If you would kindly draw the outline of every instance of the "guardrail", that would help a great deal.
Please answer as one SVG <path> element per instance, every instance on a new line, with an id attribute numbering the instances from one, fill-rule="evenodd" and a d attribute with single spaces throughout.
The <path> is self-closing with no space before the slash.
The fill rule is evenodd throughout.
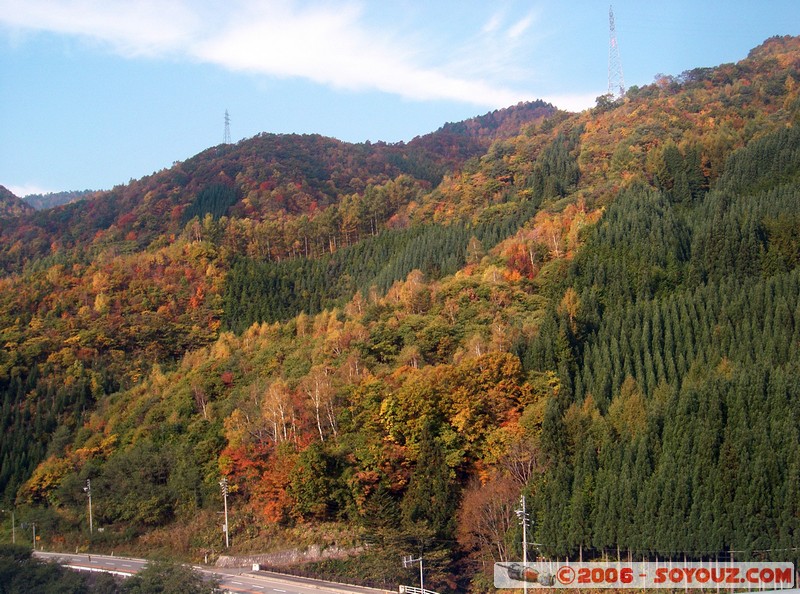
<path id="1" fill-rule="evenodd" d="M 125 577 L 132 577 L 135 573 L 126 571 L 111 569 L 106 569 L 102 568 L 77 565 L 66 564 L 65 567 L 75 570 L 80 571 L 92 572 L 101 573 L 107 573 L 118 576 Z"/>
<path id="2" fill-rule="evenodd" d="M 430 590 L 418 588 L 419 587 L 405 586 L 401 585 L 399 588 L 399 593 L 402 594 L 438 594 L 438 593 Z"/>

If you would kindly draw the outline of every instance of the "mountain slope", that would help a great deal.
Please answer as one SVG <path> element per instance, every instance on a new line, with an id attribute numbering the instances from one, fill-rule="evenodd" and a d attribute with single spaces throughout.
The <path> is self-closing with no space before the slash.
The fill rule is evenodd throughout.
<path id="1" fill-rule="evenodd" d="M 9 218 L 21 215 L 22 214 L 32 212 L 32 207 L 16 196 L 6 188 L 0 185 L 0 218 Z"/>
<path id="2" fill-rule="evenodd" d="M 635 556 L 771 558 L 799 561 L 800 354 L 800 197 L 798 193 L 800 38 L 772 38 L 740 62 L 666 78 L 581 114 L 555 113 L 527 124 L 432 183 L 447 154 L 410 159 L 407 146 L 347 145 L 319 137 L 261 136 L 236 147 L 217 147 L 171 170 L 112 192 L 108 213 L 123 203 L 134 209 L 126 222 L 115 213 L 103 227 L 82 218 L 98 205 L 58 211 L 34 222 L 58 241 L 16 257 L 31 226 L 3 249 L 19 272 L 0 279 L 0 385 L 3 395 L 0 484 L 26 515 L 48 514 L 69 548 L 80 542 L 85 510 L 81 487 L 88 477 L 98 494 L 95 516 L 107 529 L 95 545 L 165 547 L 194 558 L 219 546 L 220 476 L 229 480 L 233 542 L 243 551 L 271 547 L 272 543 L 370 545 L 359 558 L 315 569 L 347 578 L 367 574 L 394 585 L 405 577 L 395 558 L 424 549 L 430 583 L 440 591 L 484 591 L 493 561 L 521 558 L 514 506 L 525 492 L 536 519 L 531 535 L 543 554 L 607 558 L 627 549 Z M 58 216 L 79 225 L 59 228 Z"/>
<path id="3" fill-rule="evenodd" d="M 28 204 L 38 210 L 43 210 L 85 199 L 95 192 L 89 190 L 73 191 L 55 192 L 44 194 L 33 194 L 25 196 L 23 200 Z"/>
<path id="4" fill-rule="evenodd" d="M 217 186 L 228 186 L 237 194 L 222 214 L 257 221 L 268 219 L 278 227 L 302 225 L 296 219 L 302 215 L 313 219 L 349 195 L 363 196 L 367 188 L 378 188 L 401 176 L 410 181 L 416 194 L 438 183 L 443 175 L 470 158 L 482 154 L 497 134 L 507 134 L 524 123 L 538 121 L 555 112 L 553 107 L 542 102 L 532 102 L 492 113 L 489 125 L 479 118 L 464 124 L 463 132 L 445 128 L 406 143 L 390 144 L 382 143 L 351 144 L 316 135 L 286 135 L 262 134 L 234 145 L 221 145 L 207 150 L 171 168 L 106 192 L 100 192 L 86 200 L 22 217 L 17 226 L 0 230 L 0 267 L 8 272 L 20 270 L 24 265 L 46 255 L 55 243 L 61 250 L 92 249 L 101 244 L 129 241 L 135 249 L 143 249 L 151 242 L 166 235 L 180 233 L 192 213 L 203 215 L 202 192 Z M 276 259 L 295 255 L 292 245 L 275 241 Z M 331 210 L 327 218 L 335 219 L 343 216 Z M 321 231 L 318 240 L 321 245 L 326 241 Z"/>
<path id="5" fill-rule="evenodd" d="M 0 354 L 0 385 L 5 406 L 3 428 L 18 427 L 0 448 L 0 459 L 8 461 L 0 470 L 0 488 L 10 498 L 47 452 L 55 431 L 71 436 L 82 416 L 111 393 L 140 381 L 154 363 L 172 364 L 185 353 L 209 343 L 219 334 L 224 277 L 234 255 L 245 254 L 269 261 L 329 252 L 363 237 L 373 236 L 392 221 L 393 212 L 431 187 L 425 177 L 475 154 L 487 140 L 473 133 L 462 143 L 436 140 L 442 136 L 436 132 L 408 144 L 438 144 L 439 156 L 422 147 L 410 148 L 405 145 L 351 145 L 323 137 L 264 134 L 239 144 L 214 147 L 165 171 L 80 202 L 20 217 L 11 225 L 0 227 L 0 260 L 7 271 L 23 271 L 0 278 L 3 350 Z M 537 102 L 526 113 L 536 121 L 555 110 Z M 501 111 L 512 116 L 527 106 Z M 346 222 L 358 216 L 360 224 L 353 228 Z M 228 211 L 224 228 L 218 217 Z M 502 123 L 501 113 L 492 117 Z"/>

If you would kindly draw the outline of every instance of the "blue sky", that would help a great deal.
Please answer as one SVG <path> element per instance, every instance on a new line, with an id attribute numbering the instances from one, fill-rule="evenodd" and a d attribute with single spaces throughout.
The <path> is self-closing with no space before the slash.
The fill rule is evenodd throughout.
<path id="1" fill-rule="evenodd" d="M 445 122 L 458 121 L 521 101 L 542 98 L 573 112 L 592 106 L 596 97 L 607 90 L 608 44 L 608 0 L 303 0 L 0 0 L 0 182 L 20 196 L 34 192 L 108 188 L 168 167 L 222 141 L 225 109 L 229 111 L 233 141 L 264 132 L 320 133 L 349 141 L 401 141 L 435 130 Z M 800 4 L 797 0 L 687 1 L 615 0 L 613 6 L 626 86 L 649 84 L 659 72 L 676 75 L 687 69 L 740 60 L 770 35 L 800 35 Z"/>

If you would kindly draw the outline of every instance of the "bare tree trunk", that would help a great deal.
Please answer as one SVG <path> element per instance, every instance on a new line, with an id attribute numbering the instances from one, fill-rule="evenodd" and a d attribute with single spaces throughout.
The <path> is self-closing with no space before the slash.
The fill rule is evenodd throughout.
<path id="1" fill-rule="evenodd" d="M 332 400 L 329 400 L 326 407 L 328 419 L 330 426 L 334 436 L 334 440 L 338 439 L 338 430 L 336 418 L 334 413 L 333 402 Z"/>

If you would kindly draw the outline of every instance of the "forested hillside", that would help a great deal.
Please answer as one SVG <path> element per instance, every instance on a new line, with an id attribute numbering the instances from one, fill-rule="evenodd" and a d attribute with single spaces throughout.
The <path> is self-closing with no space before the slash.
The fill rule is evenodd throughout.
<path id="1" fill-rule="evenodd" d="M 26 203 L 38 210 L 51 208 L 89 198 L 95 193 L 91 190 L 83 190 L 81 191 L 74 191 L 54 192 L 43 194 L 34 194 L 26 195 L 23 199 Z"/>
<path id="2" fill-rule="evenodd" d="M 9 218 L 17 216 L 24 213 L 30 212 L 32 208 L 6 188 L 0 185 L 0 218 Z"/>
<path id="3" fill-rule="evenodd" d="M 317 135 L 278 135 L 265 133 L 232 145 L 219 145 L 152 175 L 74 203 L 21 217 L 14 226 L 0 226 L 0 271 L 17 272 L 55 251 L 78 259 L 97 256 L 106 246 L 124 245 L 124 249 L 138 251 L 161 245 L 165 239 L 184 230 L 186 222 L 196 215 L 202 223 L 205 213 L 246 221 L 245 227 L 237 227 L 236 241 L 268 242 L 258 246 L 260 257 L 279 259 L 299 255 L 301 246 L 307 256 L 310 249 L 333 250 L 339 243 L 357 240 L 345 232 L 356 201 L 380 201 L 379 212 L 371 213 L 373 234 L 392 212 L 390 207 L 438 184 L 444 174 L 486 151 L 493 138 L 509 135 L 508 129 L 526 122 L 540 121 L 554 113 L 556 109 L 540 100 L 493 112 L 458 125 L 444 125 L 440 130 L 405 143 L 375 143 L 351 144 Z M 207 203 L 214 188 L 226 188 L 236 194 L 235 200 L 215 211 Z M 399 179 L 403 179 L 387 189 L 391 196 L 373 194 Z"/>
<path id="4" fill-rule="evenodd" d="M 3 397 L 0 484 L 5 504 L 41 527 L 49 546 L 163 550 L 198 560 L 222 553 L 220 478 L 228 479 L 231 541 L 236 552 L 256 552 L 314 544 L 353 550 L 352 557 L 311 566 L 317 574 L 351 580 L 364 575 L 388 587 L 414 579 L 398 562 L 403 554 L 425 555 L 427 585 L 441 591 L 490 591 L 493 561 L 521 559 L 521 531 L 514 510 L 524 493 L 533 517 L 530 554 L 592 558 L 727 558 L 800 561 L 800 136 L 800 38 L 770 38 L 741 62 L 665 77 L 579 114 L 561 113 L 542 103 L 525 104 L 442 129 L 403 145 L 351 145 L 323 137 L 267 135 L 211 149 L 172 168 L 87 201 L 16 219 L 0 236 L 0 388 Z M 88 534 L 85 480 L 91 479 L 96 533 Z"/>

